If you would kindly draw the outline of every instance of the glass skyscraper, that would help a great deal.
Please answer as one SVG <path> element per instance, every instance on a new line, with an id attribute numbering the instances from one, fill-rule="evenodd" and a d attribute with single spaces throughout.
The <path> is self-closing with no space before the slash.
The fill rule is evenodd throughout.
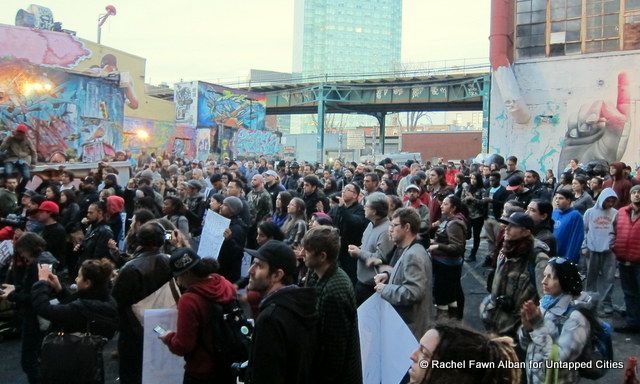
<path id="1" fill-rule="evenodd" d="M 304 76 L 380 72 L 393 70 L 400 61 L 401 56 L 402 0 L 296 0 L 294 10 L 294 28 L 293 73 Z"/>

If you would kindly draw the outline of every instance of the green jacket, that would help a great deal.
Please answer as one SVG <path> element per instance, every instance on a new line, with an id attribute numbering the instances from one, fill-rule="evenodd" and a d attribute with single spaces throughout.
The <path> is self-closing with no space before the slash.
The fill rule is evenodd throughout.
<path id="1" fill-rule="evenodd" d="M 316 288 L 318 297 L 318 312 L 319 316 L 318 337 L 320 349 L 316 358 L 315 370 L 318 383 L 362 383 L 362 374 L 356 303 L 354 288 L 347 274 L 340 268 L 334 265 L 325 274 L 320 280 L 316 273 L 311 273 L 307 281 L 306 286 Z"/>

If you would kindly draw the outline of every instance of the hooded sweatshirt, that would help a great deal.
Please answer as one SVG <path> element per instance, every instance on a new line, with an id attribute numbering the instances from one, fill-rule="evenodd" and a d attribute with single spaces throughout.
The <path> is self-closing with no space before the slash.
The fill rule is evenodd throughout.
<path id="1" fill-rule="evenodd" d="M 595 206 L 586 211 L 583 218 L 584 224 L 585 237 L 583 247 L 594 252 L 604 252 L 610 250 L 615 240 L 614 229 L 614 222 L 618 211 L 614 208 L 603 210 L 603 202 L 610 197 L 618 197 L 612 188 L 605 188 L 600 194 L 596 202 Z"/>
<path id="2" fill-rule="evenodd" d="M 618 196 L 618 200 L 614 208 L 619 209 L 629 204 L 630 204 L 630 189 L 632 186 L 632 182 L 625 178 L 623 173 L 625 166 L 625 164 L 621 162 L 615 162 L 610 165 L 616 168 L 616 172 L 611 179 L 607 180 L 603 183 L 603 188 L 609 187 L 613 189 Z"/>
<path id="3" fill-rule="evenodd" d="M 572 207 L 563 211 L 557 208 L 553 210 L 552 217 L 554 221 L 554 235 L 557 241 L 557 256 L 563 257 L 573 262 L 577 262 L 579 258 L 579 252 L 584 239 L 584 226 L 583 219 L 579 212 Z"/>
<path id="4" fill-rule="evenodd" d="M 260 304 L 260 314 L 257 319 L 253 339 L 248 374 L 252 384 L 316 383 L 316 376 L 313 368 L 315 351 L 319 348 L 317 337 L 317 327 L 318 315 L 316 307 L 317 295 L 315 288 L 300 288 L 292 285 L 280 289 L 267 295 Z"/>
<path id="5" fill-rule="evenodd" d="M 213 360 L 210 351 L 214 350 L 213 329 L 211 325 L 213 309 L 211 303 L 215 302 L 225 304 L 235 298 L 236 292 L 232 284 L 223 277 L 217 274 L 213 274 L 205 280 L 189 286 L 186 291 L 180 298 L 178 304 L 178 311 L 177 330 L 168 334 L 166 343 L 172 353 L 185 357 L 185 372 L 196 378 L 204 380 L 216 378 L 216 372 L 220 372 L 220 367 L 215 365 L 220 363 Z"/>

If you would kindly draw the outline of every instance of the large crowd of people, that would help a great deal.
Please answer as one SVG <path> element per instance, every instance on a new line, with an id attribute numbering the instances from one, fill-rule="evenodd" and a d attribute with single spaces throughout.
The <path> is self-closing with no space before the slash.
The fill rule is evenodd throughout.
<path id="1" fill-rule="evenodd" d="M 361 383 L 363 379 L 356 307 L 375 294 L 391 304 L 419 343 L 404 381 L 415 383 L 445 382 L 486 383 L 544 382 L 549 373 L 542 364 L 517 365 L 523 361 L 547 361 L 558 347 L 561 361 L 578 361 L 588 347 L 595 320 L 610 317 L 616 309 L 624 314 L 625 323 L 615 324 L 615 332 L 640 333 L 640 196 L 640 174 L 633 177 L 628 166 L 615 162 L 608 167 L 581 167 L 579 159 L 573 159 L 557 183 L 553 173 L 519 169 L 517 157 L 491 156 L 481 163 L 408 161 L 398 165 L 388 158 L 378 164 L 335 161 L 327 166 L 306 162 L 259 159 L 200 161 L 142 153 L 131 161 L 131 178 L 123 184 L 107 158 L 80 180 L 64 169 L 41 172 L 31 179 L 29 145 L 19 127 L 9 144 L 0 199 L 0 240 L 13 241 L 13 253 L 1 264 L 2 300 L 18 308 L 22 341 L 21 365 L 30 383 L 48 382 L 41 376 L 39 356 L 44 335 L 52 331 L 76 332 L 100 319 L 96 332 L 110 339 L 117 333 L 120 384 L 142 382 L 143 326 L 133 307 L 175 278 L 183 296 L 179 299 L 177 327 L 161 336 L 169 351 L 185 358 L 184 383 L 235 382 L 236 376 L 208 347 L 216 343 L 207 303 L 244 302 L 255 325 L 245 378 L 250 383 Z M 478 309 L 467 306 L 461 281 L 464 263 L 479 263 L 488 270 L 487 295 Z M 211 210 L 229 220 L 217 260 L 199 256 L 206 212 Z M 436 361 L 457 364 L 480 357 L 497 364 L 471 368 L 437 369 Z M 482 335 L 463 326 L 467 313 L 479 310 L 483 324 L 466 324 L 488 331 Z M 618 272 L 625 305 L 616 306 L 611 296 Z M 556 377 L 557 382 L 577 382 L 578 371 L 562 371 Z M 253 258 L 247 275 L 242 273 L 242 262 L 248 253 Z M 587 310 L 573 311 L 583 301 L 592 305 Z"/>

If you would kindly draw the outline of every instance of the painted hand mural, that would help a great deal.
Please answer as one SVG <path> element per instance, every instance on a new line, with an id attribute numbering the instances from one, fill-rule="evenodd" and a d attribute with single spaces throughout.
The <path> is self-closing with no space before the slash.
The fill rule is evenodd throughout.
<path id="1" fill-rule="evenodd" d="M 626 149 L 629 136 L 631 122 L 629 118 L 630 106 L 630 87 L 627 73 L 621 71 L 618 76 L 617 100 L 615 106 L 603 100 L 597 100 L 589 104 L 585 103 L 579 109 L 577 115 L 569 117 L 567 131 L 559 160 L 558 167 L 562 169 L 571 159 L 576 158 L 585 163 L 594 160 L 604 160 L 610 163 L 621 159 Z"/>

